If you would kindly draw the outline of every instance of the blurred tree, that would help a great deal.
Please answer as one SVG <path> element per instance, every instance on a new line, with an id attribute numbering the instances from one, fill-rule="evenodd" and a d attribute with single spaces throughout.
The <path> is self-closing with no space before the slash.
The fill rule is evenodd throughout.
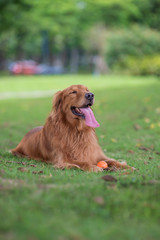
<path id="1" fill-rule="evenodd" d="M 31 4 L 29 4 L 29 1 L 25 0 L 12 0 L 4 1 L 6 0 L 1 0 L 0 3 L 0 34 L 1 32 L 0 39 L 0 69 L 3 69 L 5 66 L 5 62 L 6 58 L 8 58 L 11 52 L 15 55 L 16 53 L 16 58 L 18 59 L 22 57 L 23 49 L 23 45 L 22 47 L 23 42 L 23 38 L 27 35 L 27 30 L 29 33 L 29 27 L 27 27 L 26 22 L 26 17 L 28 17 L 24 14 L 29 11 L 31 8 Z M 10 47 L 15 49 L 8 53 L 8 50 L 11 48 Z"/>
<path id="2" fill-rule="evenodd" d="M 86 50 L 83 43 L 84 34 L 91 28 L 99 23 L 101 23 L 108 28 L 127 28 L 136 23 L 142 25 L 148 26 L 152 28 L 160 29 L 160 0 L 106 0 L 54 0 L 0 0 L 0 65 L 5 62 L 5 58 L 21 59 L 24 58 L 32 58 L 42 62 L 42 57 L 43 33 L 46 32 L 48 39 L 48 56 L 46 57 L 48 62 L 52 63 L 54 55 L 59 55 L 66 65 L 66 59 L 73 65 L 81 52 Z M 93 48 L 95 43 L 86 38 L 85 41 L 89 41 Z"/>

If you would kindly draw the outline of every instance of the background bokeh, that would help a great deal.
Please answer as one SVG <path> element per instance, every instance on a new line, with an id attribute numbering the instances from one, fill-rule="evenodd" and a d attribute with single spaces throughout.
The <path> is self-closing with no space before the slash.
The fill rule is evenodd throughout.
<path id="1" fill-rule="evenodd" d="M 33 60 L 40 65 L 39 73 L 76 73 L 78 72 L 98 74 L 112 73 L 124 73 L 138 75 L 160 75 L 160 0 L 69 0 L 7 0 L 0 0 L 0 70 L 3 71 L 10 69 L 14 61 Z"/>

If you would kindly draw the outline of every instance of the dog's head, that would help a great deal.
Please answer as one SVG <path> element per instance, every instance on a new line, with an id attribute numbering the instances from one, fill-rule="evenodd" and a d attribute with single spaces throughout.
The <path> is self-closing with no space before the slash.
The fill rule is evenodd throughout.
<path id="1" fill-rule="evenodd" d="M 68 122 L 73 125 L 80 124 L 80 123 L 87 126 L 94 127 L 94 128 L 99 126 L 99 125 L 95 119 L 92 111 L 90 107 L 93 105 L 94 101 L 94 94 L 88 90 L 88 88 L 82 85 L 73 85 L 61 91 L 57 92 L 54 97 L 53 103 L 54 111 L 57 114 L 62 116 L 64 120 Z"/>

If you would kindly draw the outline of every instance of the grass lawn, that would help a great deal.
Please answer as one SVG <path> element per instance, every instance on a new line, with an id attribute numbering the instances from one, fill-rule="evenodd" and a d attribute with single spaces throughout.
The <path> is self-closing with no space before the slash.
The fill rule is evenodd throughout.
<path id="1" fill-rule="evenodd" d="M 7 152 L 10 148 L 14 148 L 27 131 L 36 126 L 43 124 L 51 108 L 51 98 L 27 99 L 9 99 L 0 101 L 0 218 L 0 239 L 7 240 L 52 240 L 70 240 L 105 239 L 133 240 L 137 239 L 144 240 L 160 240 L 160 230 L 158 221 L 160 217 L 160 113 L 160 81 L 153 77 L 134 77 L 112 76 L 96 78 L 88 76 L 23 77 L 0 77 L 0 92 L 61 89 L 70 85 L 82 83 L 88 85 L 95 94 L 96 101 L 93 107 L 96 118 L 101 126 L 96 130 L 100 144 L 108 156 L 121 160 L 125 159 L 129 165 L 136 167 L 138 171 L 132 172 L 126 171 L 93 173 L 83 172 L 79 170 L 55 170 L 52 166 L 39 162 L 13 157 Z M 118 182 L 105 182 L 101 177 L 107 174 L 114 176 Z"/>

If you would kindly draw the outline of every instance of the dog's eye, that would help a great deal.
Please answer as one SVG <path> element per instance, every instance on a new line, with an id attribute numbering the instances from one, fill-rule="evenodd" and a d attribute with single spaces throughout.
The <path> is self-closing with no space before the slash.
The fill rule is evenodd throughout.
<path id="1" fill-rule="evenodd" d="M 78 91 L 74 91 L 70 92 L 70 94 L 76 94 L 77 92 Z"/>

